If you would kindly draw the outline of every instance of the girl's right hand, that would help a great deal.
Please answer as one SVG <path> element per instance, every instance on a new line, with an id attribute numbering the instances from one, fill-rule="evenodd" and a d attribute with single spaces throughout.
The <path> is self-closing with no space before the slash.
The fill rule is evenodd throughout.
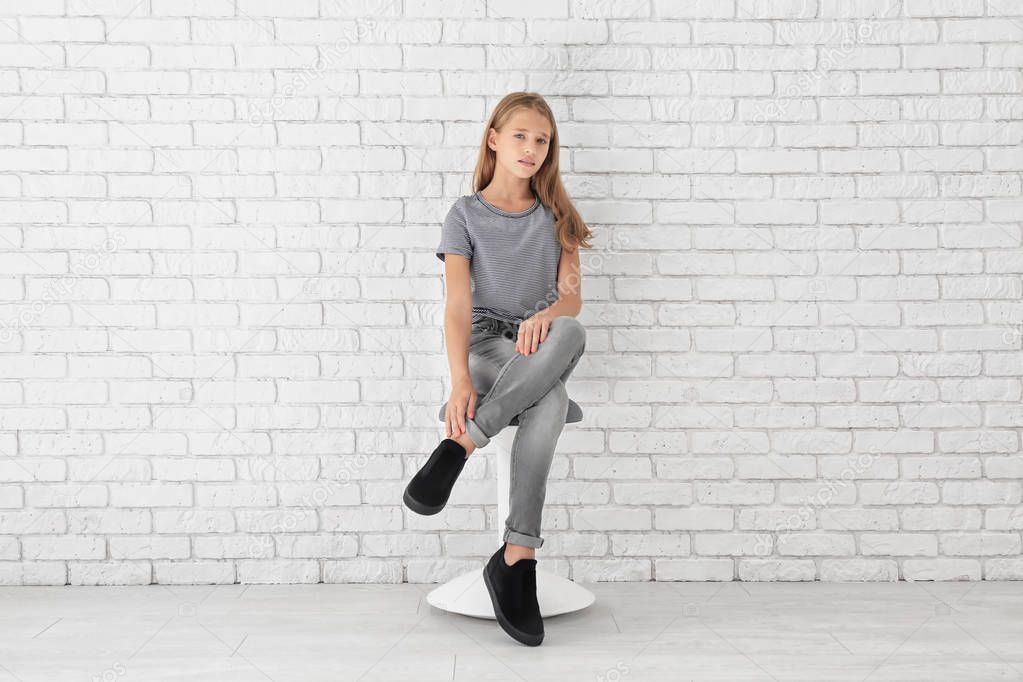
<path id="1" fill-rule="evenodd" d="M 469 377 L 454 383 L 453 382 L 451 396 L 447 402 L 445 421 L 447 438 L 454 438 L 466 432 L 465 417 L 467 413 L 470 419 L 475 418 L 475 409 L 477 398 L 477 393 Z"/>

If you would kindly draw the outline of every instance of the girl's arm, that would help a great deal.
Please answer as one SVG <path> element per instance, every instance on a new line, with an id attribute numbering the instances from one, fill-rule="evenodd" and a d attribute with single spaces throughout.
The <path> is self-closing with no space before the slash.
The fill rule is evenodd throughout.
<path id="1" fill-rule="evenodd" d="M 563 249 L 559 263 L 558 272 L 558 300 L 550 306 L 538 314 L 550 319 L 563 315 L 577 316 L 582 307 L 581 286 L 580 248 L 570 251 Z"/>
<path id="2" fill-rule="evenodd" d="M 452 392 L 447 404 L 444 427 L 448 438 L 456 437 L 466 432 L 465 417 L 474 418 L 477 395 L 469 372 L 468 355 L 471 335 L 472 302 L 470 268 L 470 260 L 464 256 L 448 252 L 445 256 L 446 301 L 445 306 L 445 330 L 444 334 L 452 380 Z"/>
<path id="3" fill-rule="evenodd" d="M 581 290 L 581 274 L 579 248 L 570 251 L 562 249 L 558 270 L 558 299 L 553 304 L 524 320 L 519 329 L 519 334 L 516 340 L 516 351 L 525 355 L 536 352 L 540 343 L 546 340 L 551 321 L 558 316 L 577 316 L 582 307 Z"/>
<path id="4" fill-rule="evenodd" d="M 469 378 L 468 357 L 471 330 L 472 304 L 470 269 L 470 261 L 464 256 L 450 252 L 445 254 L 445 276 L 446 298 L 444 319 L 445 323 L 444 334 L 452 380 L 454 382 Z"/>

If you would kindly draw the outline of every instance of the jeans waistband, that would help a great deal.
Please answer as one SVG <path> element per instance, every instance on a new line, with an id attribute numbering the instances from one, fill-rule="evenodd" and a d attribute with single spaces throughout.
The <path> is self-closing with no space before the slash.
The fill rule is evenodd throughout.
<path id="1" fill-rule="evenodd" d="M 512 332 L 516 336 L 520 325 L 518 322 L 511 322 L 492 317 L 484 316 L 480 321 L 482 324 L 484 329 L 486 329 L 501 333 L 508 331 Z"/>

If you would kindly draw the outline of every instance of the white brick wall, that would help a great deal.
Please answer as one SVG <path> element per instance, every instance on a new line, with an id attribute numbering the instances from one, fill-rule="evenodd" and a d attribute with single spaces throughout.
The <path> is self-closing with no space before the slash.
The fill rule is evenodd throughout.
<path id="1" fill-rule="evenodd" d="M 0 8 L 0 478 L 0 584 L 434 581 L 478 564 L 494 548 L 495 486 L 486 456 L 472 459 L 442 515 L 412 516 L 399 502 L 404 484 L 443 432 L 435 414 L 449 389 L 442 334 L 442 270 L 433 254 L 445 210 L 467 187 L 485 117 L 504 93 L 524 89 L 542 92 L 558 115 L 565 182 L 598 239 L 583 258 L 587 351 L 569 386 L 586 419 L 565 431 L 551 475 L 541 559 L 555 571 L 584 580 L 772 580 L 1023 579 L 1023 400 L 1023 197 L 1023 6 L 996 0 L 603 1 L 273 0 L 3 0 Z"/>

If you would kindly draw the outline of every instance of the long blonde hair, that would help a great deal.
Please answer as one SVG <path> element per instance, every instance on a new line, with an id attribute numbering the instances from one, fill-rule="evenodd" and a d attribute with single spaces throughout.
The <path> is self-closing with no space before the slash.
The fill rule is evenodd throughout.
<path id="1" fill-rule="evenodd" d="M 531 108 L 547 118 L 551 127 L 548 153 L 541 167 L 530 179 L 530 186 L 542 203 L 552 209 L 556 222 L 557 236 L 563 248 L 571 251 L 578 247 L 593 248 L 589 240 L 592 234 L 571 201 L 561 182 L 559 167 L 559 140 L 556 122 L 549 106 L 541 95 L 531 92 L 513 92 L 502 98 L 493 111 L 485 128 L 473 177 L 472 187 L 474 192 L 481 191 L 492 181 L 496 165 L 496 152 L 489 148 L 487 141 L 490 128 L 500 132 L 514 112 L 522 108 Z"/>

